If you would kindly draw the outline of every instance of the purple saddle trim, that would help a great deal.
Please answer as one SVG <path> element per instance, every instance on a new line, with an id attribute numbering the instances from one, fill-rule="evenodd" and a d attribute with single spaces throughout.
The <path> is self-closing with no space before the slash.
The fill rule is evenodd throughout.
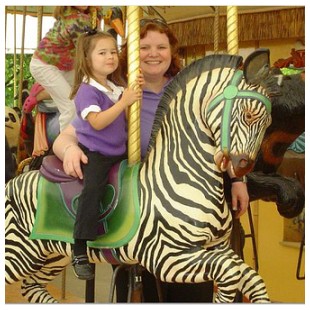
<path id="1" fill-rule="evenodd" d="M 63 200 L 68 211 L 75 217 L 76 212 L 73 208 L 74 205 L 73 202 L 81 192 L 83 188 L 83 181 L 78 178 L 70 176 L 65 173 L 63 169 L 63 162 L 54 155 L 49 155 L 44 157 L 41 165 L 40 170 L 41 175 L 49 181 L 54 183 L 58 183 L 62 193 Z M 116 163 L 110 170 L 108 179 L 108 183 L 112 185 L 115 191 L 114 197 L 107 209 L 105 209 L 103 214 L 99 215 L 102 220 L 107 217 L 115 208 L 118 200 L 119 190 L 118 177 L 118 173 L 120 164 Z M 99 234 L 105 233 L 101 229 L 106 230 L 103 226 L 98 233 Z"/>
<path id="2" fill-rule="evenodd" d="M 41 174 L 48 180 L 52 182 L 58 183 L 63 182 L 71 182 L 75 180 L 77 180 L 77 178 L 68 175 L 64 172 L 63 167 L 63 163 L 59 158 L 54 155 L 49 155 L 44 157 L 40 169 Z"/>
<path id="3" fill-rule="evenodd" d="M 78 181 L 81 180 L 77 178 L 66 174 L 63 169 L 63 163 L 59 158 L 54 155 L 48 155 L 43 158 L 42 164 L 40 168 L 40 173 L 48 180 L 57 183 Z M 119 167 L 119 163 L 113 166 L 110 170 L 108 179 L 108 183 L 114 185 L 118 184 L 117 183 L 117 174 Z"/>
<path id="4" fill-rule="evenodd" d="M 58 183 L 61 190 L 63 199 L 65 206 L 71 215 L 75 218 L 76 210 L 73 210 L 73 199 L 78 195 L 79 195 L 82 190 L 83 186 L 83 182 L 78 178 L 73 177 L 66 174 L 63 169 L 63 163 L 59 158 L 54 155 L 49 155 L 44 157 L 41 165 L 40 170 L 41 175 L 49 181 L 54 183 Z"/>

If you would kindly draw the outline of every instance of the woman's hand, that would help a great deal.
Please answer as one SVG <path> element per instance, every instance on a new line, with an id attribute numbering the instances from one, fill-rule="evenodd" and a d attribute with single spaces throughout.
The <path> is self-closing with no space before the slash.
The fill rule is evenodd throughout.
<path id="1" fill-rule="evenodd" d="M 247 184 L 243 182 L 239 181 L 241 182 L 236 182 L 232 183 L 231 187 L 232 203 L 232 208 L 235 212 L 235 216 L 236 218 L 240 218 L 247 210 L 249 203 L 249 197 L 247 189 Z"/>
<path id="2" fill-rule="evenodd" d="M 232 206 L 232 210 L 235 211 L 235 218 L 240 218 L 247 210 L 249 203 L 249 196 L 246 183 L 241 181 L 237 181 L 239 182 L 232 182 L 231 185 Z M 236 177 L 232 165 L 231 161 L 230 161 L 227 166 L 227 172 L 230 178 L 232 178 Z"/>
<path id="3" fill-rule="evenodd" d="M 65 173 L 74 177 L 79 177 L 77 178 L 83 179 L 83 175 L 81 167 L 81 162 L 85 164 L 87 164 L 88 160 L 87 156 L 84 153 L 79 147 L 77 144 L 70 144 L 72 145 L 68 145 L 63 155 L 63 166 Z"/>
<path id="4" fill-rule="evenodd" d="M 75 128 L 70 124 L 61 132 L 55 140 L 53 144 L 53 151 L 56 156 L 63 162 L 63 167 L 66 174 L 83 179 L 83 175 L 81 167 L 81 162 L 85 163 L 89 162 L 87 157 L 79 147 L 78 144 L 76 135 Z"/>

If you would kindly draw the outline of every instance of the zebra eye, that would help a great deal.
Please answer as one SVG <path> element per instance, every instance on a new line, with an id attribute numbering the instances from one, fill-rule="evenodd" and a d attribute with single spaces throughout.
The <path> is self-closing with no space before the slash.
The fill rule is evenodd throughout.
<path id="1" fill-rule="evenodd" d="M 253 115 L 250 111 L 246 111 L 245 114 L 245 120 L 248 124 L 249 123 L 253 122 L 254 118 L 253 120 Z"/>

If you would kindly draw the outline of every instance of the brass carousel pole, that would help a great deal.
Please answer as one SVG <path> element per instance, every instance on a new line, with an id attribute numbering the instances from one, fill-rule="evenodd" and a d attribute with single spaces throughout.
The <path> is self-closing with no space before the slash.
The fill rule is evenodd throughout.
<path id="1" fill-rule="evenodd" d="M 227 6 L 227 52 L 230 54 L 238 54 L 238 10 L 236 6 Z"/>
<path id="2" fill-rule="evenodd" d="M 214 53 L 217 54 L 219 53 L 219 7 L 217 6 L 215 7 L 214 8 L 214 41 Z"/>
<path id="3" fill-rule="evenodd" d="M 140 69 L 140 8 L 137 6 L 128 6 L 126 11 L 128 30 L 127 38 L 128 56 L 128 85 L 132 85 L 135 81 Z M 128 116 L 128 165 L 131 166 L 140 162 L 141 151 L 140 142 L 140 100 L 138 100 L 129 107 Z M 142 283 L 140 280 L 141 276 L 141 268 L 134 264 L 130 269 L 131 279 L 129 286 L 128 299 L 132 302 L 143 302 Z"/>
<path id="4" fill-rule="evenodd" d="M 43 6 L 38 6 L 37 11 L 38 28 L 37 31 L 37 46 L 41 40 L 42 36 L 42 30 L 43 14 Z"/>
<path id="5" fill-rule="evenodd" d="M 6 42 L 7 32 L 7 15 L 8 13 L 7 6 L 5 6 L 5 52 L 7 48 Z"/>
<path id="6" fill-rule="evenodd" d="M 22 109 L 22 103 L 23 105 L 22 98 L 23 83 L 24 73 L 24 52 L 25 34 L 26 20 L 27 6 L 24 6 L 23 9 L 23 14 L 22 33 L 22 38 L 20 54 L 20 70 L 18 96 L 18 103 L 17 108 L 18 106 L 21 111 Z M 21 161 L 21 151 L 19 146 L 18 144 L 17 151 L 17 163 L 20 163 Z"/>
<path id="7" fill-rule="evenodd" d="M 93 29 L 96 28 L 97 28 L 97 11 L 96 7 L 92 7 L 90 8 L 91 20 L 91 25 Z"/>
<path id="8" fill-rule="evenodd" d="M 140 17 L 139 6 L 128 6 L 127 11 L 128 35 L 127 34 L 128 57 L 128 85 L 132 85 L 135 81 L 137 76 L 139 73 L 140 63 L 139 59 L 140 41 L 140 27 L 139 23 Z M 141 154 L 140 145 L 140 100 L 138 100 L 129 107 L 128 118 L 128 164 L 132 165 L 140 161 L 140 152 Z"/>
<path id="9" fill-rule="evenodd" d="M 14 6 L 14 47 L 13 66 L 14 70 L 13 75 L 13 98 L 17 98 L 17 75 L 16 71 L 17 65 L 17 61 L 16 42 L 16 34 L 17 30 L 16 15 L 16 6 Z M 14 107 L 18 106 L 18 100 L 16 99 L 14 99 L 14 103 L 13 105 Z"/>
<path id="10" fill-rule="evenodd" d="M 238 11 L 236 6 L 227 6 L 227 50 L 228 54 L 232 54 L 234 55 L 238 54 Z M 242 236 L 241 231 L 242 233 L 242 227 L 240 221 L 240 219 L 236 219 L 233 213 L 233 227 L 231 235 L 231 246 L 234 251 L 243 259 L 243 245 Z M 242 294 L 238 291 L 235 298 L 235 302 L 242 302 L 243 298 Z M 230 205 L 230 206 L 232 210 L 232 206 Z"/>
<path id="11" fill-rule="evenodd" d="M 95 301 L 95 276 L 93 279 L 89 280 L 86 281 L 85 292 L 85 302 L 88 303 L 94 303 Z M 96 7 L 92 6 L 91 8 L 90 6 L 91 22 L 91 26 L 93 29 L 97 28 L 98 24 L 97 23 L 97 11 Z M 91 265 L 93 269 L 94 275 L 96 275 L 96 266 L 93 262 Z"/>
<path id="12" fill-rule="evenodd" d="M 22 94 L 23 86 L 24 68 L 24 50 L 25 36 L 26 18 L 27 6 L 24 6 L 23 9 L 23 16 L 22 35 L 22 41 L 20 55 L 20 76 L 19 83 L 18 102 L 18 106 L 21 110 L 22 108 Z"/>

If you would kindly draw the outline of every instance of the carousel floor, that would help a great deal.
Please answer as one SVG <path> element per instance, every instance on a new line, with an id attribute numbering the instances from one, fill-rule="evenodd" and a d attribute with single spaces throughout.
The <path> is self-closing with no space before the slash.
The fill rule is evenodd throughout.
<path id="1" fill-rule="evenodd" d="M 62 274 L 53 281 L 48 285 L 48 289 L 52 296 L 56 298 L 60 303 L 85 303 L 85 281 L 82 281 L 76 278 L 73 272 L 72 266 L 68 266 L 65 273 L 65 278 Z M 107 303 L 109 298 L 111 278 L 112 276 L 112 267 L 108 264 L 97 264 L 96 267 L 95 292 L 95 303 Z M 16 284 L 9 285 L 5 287 L 5 304 L 20 303 L 26 303 L 26 301 L 23 297 L 20 292 L 20 283 L 14 283 Z"/>

